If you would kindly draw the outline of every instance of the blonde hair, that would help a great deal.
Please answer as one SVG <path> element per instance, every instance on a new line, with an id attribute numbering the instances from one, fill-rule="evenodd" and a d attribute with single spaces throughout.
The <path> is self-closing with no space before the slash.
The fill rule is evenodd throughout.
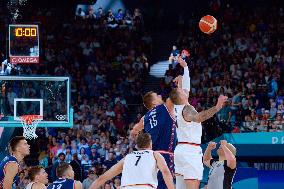
<path id="1" fill-rule="evenodd" d="M 143 97 L 143 103 L 145 107 L 149 110 L 152 108 L 153 104 L 152 102 L 153 96 L 151 96 L 155 93 L 152 91 L 150 91 L 146 93 Z"/>

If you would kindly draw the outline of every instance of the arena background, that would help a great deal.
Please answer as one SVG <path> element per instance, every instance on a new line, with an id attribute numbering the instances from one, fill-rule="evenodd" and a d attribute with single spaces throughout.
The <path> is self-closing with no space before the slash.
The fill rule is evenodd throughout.
<path id="1" fill-rule="evenodd" d="M 87 159 L 82 159 L 82 181 L 85 177 L 85 172 L 92 164 L 96 166 L 98 175 L 107 169 L 124 156 L 133 146 L 133 142 L 127 139 L 130 130 L 145 111 L 140 96 L 147 91 L 154 90 L 166 98 L 171 87 L 171 81 L 180 71 L 179 67 L 173 68 L 168 60 L 174 44 L 179 50 L 188 49 L 191 54 L 190 72 L 192 89 L 190 98 L 191 102 L 199 111 L 213 106 L 219 93 L 228 95 L 231 101 L 217 116 L 203 123 L 203 143 L 205 148 L 207 142 L 224 138 L 236 146 L 237 150 L 238 170 L 234 182 L 234 188 L 284 188 L 284 163 L 284 136 L 283 132 L 284 118 L 284 95 L 283 91 L 284 71 L 283 45 L 284 33 L 284 17 L 283 2 L 279 0 L 266 1 L 262 0 L 235 1 L 231 0 L 178 0 L 174 1 L 164 0 L 153 0 L 84 1 L 66 0 L 58 1 L 52 0 L 46 1 L 26 0 L 22 6 L 17 0 L 1 1 L 0 18 L 0 42 L 1 62 L 8 58 L 8 43 L 7 39 L 8 25 L 12 23 L 40 24 L 40 63 L 35 65 L 21 65 L 14 67 L 9 75 L 66 76 L 71 77 L 71 103 L 74 109 L 74 127 L 70 129 L 41 128 L 37 130 L 39 139 L 31 141 L 33 154 L 26 158 L 26 166 L 35 165 L 45 157 L 48 161 L 46 167 L 52 179 L 51 173 L 59 151 L 64 151 L 62 144 L 79 149 L 86 147 Z M 117 21 L 82 18 L 78 11 L 78 6 L 92 4 L 95 14 L 101 6 L 106 14 L 110 8 L 116 16 L 118 9 L 129 12 L 130 17 L 135 14 L 137 19 L 129 24 L 124 23 L 128 18 Z M 208 14 L 213 15 L 218 21 L 218 30 L 209 36 L 200 32 L 198 25 L 200 18 Z M 4 128 L 0 140 L 1 158 L 5 155 L 8 140 L 13 136 L 22 134 L 22 129 Z M 92 147 L 97 150 L 96 155 L 91 154 Z M 15 18 L 15 9 L 19 10 Z M 205 177 L 203 184 L 207 182 Z"/>

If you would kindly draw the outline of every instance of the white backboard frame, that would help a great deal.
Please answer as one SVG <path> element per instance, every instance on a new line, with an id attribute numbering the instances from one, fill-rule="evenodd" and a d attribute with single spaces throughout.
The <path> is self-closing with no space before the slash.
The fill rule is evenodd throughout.
<path id="1" fill-rule="evenodd" d="M 19 121 L 21 120 L 20 117 L 17 116 L 17 102 L 39 102 L 40 104 L 40 114 L 38 115 L 43 116 L 43 99 L 38 99 L 22 98 L 14 98 L 14 120 Z"/>

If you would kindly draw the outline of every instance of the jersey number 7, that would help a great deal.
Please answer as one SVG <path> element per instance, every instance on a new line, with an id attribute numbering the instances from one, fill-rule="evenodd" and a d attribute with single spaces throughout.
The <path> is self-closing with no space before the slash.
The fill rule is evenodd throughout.
<path id="1" fill-rule="evenodd" d="M 135 156 L 138 158 L 135 164 L 135 166 L 137 166 L 141 158 L 141 156 Z"/>

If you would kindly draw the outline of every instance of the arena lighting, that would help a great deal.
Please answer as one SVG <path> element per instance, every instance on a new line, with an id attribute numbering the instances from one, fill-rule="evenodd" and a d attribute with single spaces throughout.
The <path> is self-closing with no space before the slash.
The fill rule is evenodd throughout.
<path id="1" fill-rule="evenodd" d="M 155 77 L 158 78 L 163 78 L 165 74 L 168 69 L 170 64 L 172 64 L 168 61 L 170 60 L 162 60 L 158 62 L 157 63 L 152 65 L 150 68 L 150 75 Z"/>
<path id="2" fill-rule="evenodd" d="M 107 11 L 111 9 L 113 12 L 117 12 L 120 9 L 125 10 L 125 6 L 121 0 L 97 0 L 94 6 L 94 10 L 96 10 L 101 7 L 103 8 L 103 10 Z"/>

